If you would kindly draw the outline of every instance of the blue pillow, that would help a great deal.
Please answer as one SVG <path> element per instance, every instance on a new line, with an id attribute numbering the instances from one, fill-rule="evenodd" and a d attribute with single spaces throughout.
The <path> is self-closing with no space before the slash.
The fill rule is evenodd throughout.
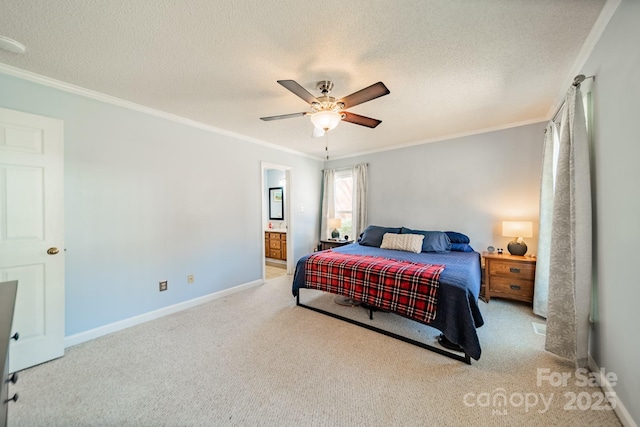
<path id="1" fill-rule="evenodd" d="M 464 234 L 457 232 L 451 231 L 447 231 L 444 233 L 446 233 L 452 243 L 463 243 L 468 244 L 471 242 L 470 241 L 469 237 Z"/>
<path id="2" fill-rule="evenodd" d="M 431 231 L 413 230 L 403 227 L 401 228 L 401 234 L 419 234 L 424 235 L 422 250 L 422 252 L 436 252 L 443 253 L 451 251 L 451 241 L 445 232 L 437 231 Z"/>
<path id="3" fill-rule="evenodd" d="M 370 225 L 363 232 L 360 236 L 359 244 L 366 246 L 380 247 L 382 243 L 383 237 L 385 233 L 391 233 L 398 234 L 401 232 L 401 228 L 385 227 Z"/>
<path id="4" fill-rule="evenodd" d="M 451 251 L 468 252 L 474 252 L 474 249 L 467 243 L 453 243 L 452 241 L 451 246 Z"/>

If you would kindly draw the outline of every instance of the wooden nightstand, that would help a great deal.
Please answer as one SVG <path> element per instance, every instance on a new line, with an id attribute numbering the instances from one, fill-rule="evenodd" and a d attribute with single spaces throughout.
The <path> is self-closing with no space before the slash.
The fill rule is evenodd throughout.
<path id="1" fill-rule="evenodd" d="M 331 248 L 343 246 L 348 244 L 353 243 L 353 240 L 348 241 L 344 240 L 321 240 L 320 245 L 320 250 L 326 250 Z"/>
<path id="2" fill-rule="evenodd" d="M 532 303 L 533 301 L 536 258 L 523 256 L 516 256 L 508 254 L 496 254 L 483 252 L 483 256 L 485 260 L 485 299 L 488 304 L 492 296 L 511 299 Z"/>

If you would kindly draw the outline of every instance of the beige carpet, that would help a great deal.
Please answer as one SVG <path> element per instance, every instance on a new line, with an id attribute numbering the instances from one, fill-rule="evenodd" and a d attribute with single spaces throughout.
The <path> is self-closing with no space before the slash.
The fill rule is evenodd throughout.
<path id="1" fill-rule="evenodd" d="M 290 292 L 291 276 L 283 276 L 258 287 L 67 349 L 65 357 L 21 372 L 19 381 L 9 389 L 20 394 L 19 402 L 10 404 L 9 426 L 210 426 L 227 425 L 250 426 L 427 426 L 516 426 L 620 426 L 613 411 L 593 409 L 599 388 L 576 386 L 572 366 L 543 351 L 544 336 L 535 334 L 531 322 L 540 322 L 527 305 L 495 299 L 480 305 L 487 324 L 478 330 L 483 348 L 482 358 L 471 366 L 297 306 Z M 553 387 L 546 381 L 537 385 L 536 368 L 546 368 L 551 373 L 573 374 L 566 386 Z M 314 297 L 312 290 L 303 295 L 317 304 L 362 316 L 362 309 L 338 307 L 329 296 Z M 430 340 L 437 333 L 412 322 L 406 332 Z M 591 398 L 590 407 L 571 409 L 571 393 Z M 390 319 L 389 327 L 402 328 L 403 321 Z M 396 316 L 379 314 L 377 323 Z"/>

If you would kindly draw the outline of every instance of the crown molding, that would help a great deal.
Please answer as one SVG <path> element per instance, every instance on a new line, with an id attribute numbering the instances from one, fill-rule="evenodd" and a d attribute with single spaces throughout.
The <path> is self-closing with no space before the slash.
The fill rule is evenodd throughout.
<path id="1" fill-rule="evenodd" d="M 389 151 L 416 146 L 436 142 L 438 142 L 466 137 L 513 128 L 549 121 L 544 117 L 525 121 L 507 124 L 488 128 L 478 129 L 470 131 L 442 136 L 429 139 L 422 140 L 375 149 L 369 150 L 347 155 L 331 158 L 330 161 L 343 159 Z"/>
<path id="2" fill-rule="evenodd" d="M 11 66 L 0 63 L 0 73 L 15 77 L 45 86 L 99 101 L 112 105 L 146 114 L 195 128 L 241 140 L 284 152 L 316 160 L 324 160 L 320 157 L 314 156 L 248 136 L 213 126 L 141 105 L 136 103 L 95 91 L 61 81 Z"/>

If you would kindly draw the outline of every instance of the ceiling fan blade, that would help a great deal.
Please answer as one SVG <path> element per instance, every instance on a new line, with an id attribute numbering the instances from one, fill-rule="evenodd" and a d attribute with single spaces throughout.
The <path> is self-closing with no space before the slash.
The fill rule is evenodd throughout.
<path id="1" fill-rule="evenodd" d="M 345 97 L 336 101 L 344 104 L 344 109 L 346 109 L 374 99 L 388 94 L 390 93 L 389 89 L 381 82 L 379 82 L 360 90 Z"/>
<path id="2" fill-rule="evenodd" d="M 311 105 L 314 102 L 319 102 L 316 98 L 300 85 L 293 80 L 278 80 L 277 82 L 292 92 L 296 95 L 304 100 Z"/>
<path id="3" fill-rule="evenodd" d="M 371 128 L 374 128 L 379 125 L 382 121 L 352 113 L 344 111 L 341 113 L 345 115 L 342 121 L 344 121 L 360 125 Z"/>
<path id="4" fill-rule="evenodd" d="M 259 118 L 264 121 L 268 121 L 284 119 L 303 116 L 307 115 L 309 113 L 303 112 L 299 112 L 301 113 L 296 113 L 281 115 L 264 117 Z"/>
<path id="5" fill-rule="evenodd" d="M 314 126 L 313 128 L 312 135 L 313 138 L 317 138 L 322 137 L 325 135 L 325 131 Z"/>

